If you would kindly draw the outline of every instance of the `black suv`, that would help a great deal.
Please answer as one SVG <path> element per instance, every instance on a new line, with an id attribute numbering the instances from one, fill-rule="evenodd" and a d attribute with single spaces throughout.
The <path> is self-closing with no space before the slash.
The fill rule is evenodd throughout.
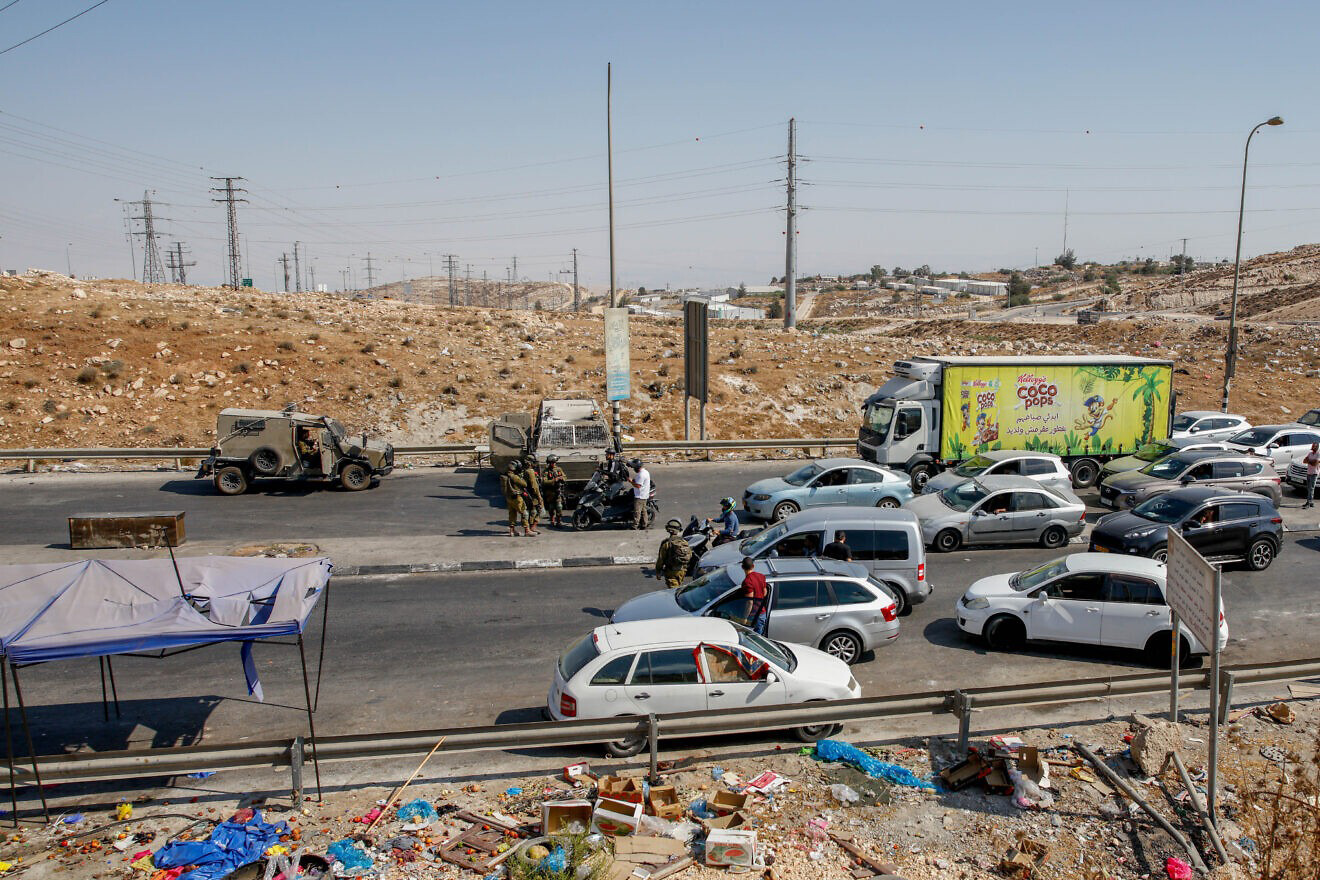
<path id="1" fill-rule="evenodd" d="M 1282 519 L 1272 502 L 1262 496 L 1207 487 L 1185 487 L 1151 498 L 1129 511 L 1106 515 L 1095 523 L 1090 542 L 1090 551 L 1143 555 L 1163 562 L 1167 557 L 1168 528 L 1175 527 L 1208 561 L 1244 561 L 1251 570 L 1260 571 L 1268 567 L 1281 550 L 1283 535 Z"/>

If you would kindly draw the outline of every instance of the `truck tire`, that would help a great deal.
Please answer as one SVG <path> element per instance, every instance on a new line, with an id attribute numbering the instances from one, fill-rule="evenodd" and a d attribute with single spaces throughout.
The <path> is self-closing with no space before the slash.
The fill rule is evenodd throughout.
<path id="1" fill-rule="evenodd" d="M 909 470 L 912 491 L 920 496 L 926 484 L 932 475 L 933 469 L 929 464 L 921 463 L 912 466 Z"/>
<path id="2" fill-rule="evenodd" d="M 355 462 L 351 462 L 344 466 L 340 473 L 340 484 L 347 491 L 359 491 L 368 487 L 371 482 L 371 476 L 368 470 L 361 464 Z"/>
<path id="3" fill-rule="evenodd" d="M 1073 487 L 1078 489 L 1089 488 L 1095 484 L 1099 476 L 1101 468 L 1099 462 L 1090 458 L 1081 458 L 1071 463 L 1070 468 Z"/>
<path id="4" fill-rule="evenodd" d="M 221 494 L 230 496 L 244 494 L 249 486 L 248 480 L 242 469 L 237 466 L 229 465 L 217 470 L 214 477 L 214 485 Z"/>
<path id="5" fill-rule="evenodd" d="M 273 447 L 264 446 L 254 451 L 249 457 L 249 466 L 252 472 L 259 476 L 270 477 L 276 475 L 283 468 L 283 462 L 281 456 Z"/>

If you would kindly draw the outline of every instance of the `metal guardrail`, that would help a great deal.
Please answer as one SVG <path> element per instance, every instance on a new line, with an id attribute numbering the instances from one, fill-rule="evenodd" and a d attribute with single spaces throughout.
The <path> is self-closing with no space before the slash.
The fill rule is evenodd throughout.
<path id="1" fill-rule="evenodd" d="M 444 736 L 443 750 L 453 752 L 583 745 L 648 736 L 654 763 L 657 738 L 773 731 L 802 726 L 950 713 L 960 718 L 959 740 L 965 745 L 973 710 L 1000 707 L 1038 705 L 1104 698 L 1158 694 L 1170 687 L 1167 671 L 1116 676 L 904 694 L 843 701 L 603 719 L 332 736 L 305 745 L 321 762 L 363 760 L 424 755 Z M 37 763 L 43 782 L 75 782 L 177 775 L 205 770 L 291 767 L 297 789 L 301 778 L 304 742 L 296 739 L 144 750 L 38 756 Z M 1320 658 L 1224 666 L 1221 675 L 1238 685 L 1278 682 L 1320 676 Z M 1208 690 L 1211 672 L 1183 672 L 1180 690 Z M 30 759 L 16 757 L 14 781 L 23 786 L 34 782 Z M 0 782 L 10 783 L 7 767 L 0 766 Z"/>
<path id="2" fill-rule="evenodd" d="M 53 460 L 68 461 L 86 459 L 165 459 L 204 458 L 210 454 L 210 448 L 145 448 L 58 448 L 36 449 L 0 449 L 0 460 Z M 856 437 L 840 438 L 764 438 L 740 440 L 668 441 L 637 441 L 624 444 L 625 451 L 690 451 L 699 452 L 724 449 L 831 448 L 856 446 Z M 396 456 L 454 455 L 477 456 L 489 454 L 489 447 L 484 444 L 439 444 L 395 447 Z"/>

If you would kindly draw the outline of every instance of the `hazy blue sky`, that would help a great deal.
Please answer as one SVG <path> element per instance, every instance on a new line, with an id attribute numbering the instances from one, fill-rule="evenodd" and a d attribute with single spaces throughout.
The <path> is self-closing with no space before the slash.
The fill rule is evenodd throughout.
<path id="1" fill-rule="evenodd" d="M 1200 259 L 1232 258 L 1243 142 L 1252 125 L 1278 113 L 1288 124 L 1264 130 L 1253 141 L 1244 252 L 1252 254 L 1320 240 L 1320 125 L 1316 120 L 1320 10 L 1316 3 L 844 3 L 840 2 L 486 3 L 111 0 L 85 16 L 0 58 L 0 266 L 66 268 L 66 253 L 75 273 L 126 276 L 131 269 L 120 203 L 154 189 L 165 247 L 181 239 L 198 263 L 189 280 L 220 282 L 225 250 L 223 209 L 209 201 L 209 175 L 243 175 L 251 202 L 238 211 L 248 265 L 259 286 L 273 287 L 278 256 L 302 240 L 320 281 L 337 287 L 346 268 L 362 287 L 364 255 L 376 257 L 380 281 L 440 272 L 443 253 L 457 253 L 461 269 L 502 278 L 515 254 L 520 276 L 544 279 L 570 266 L 569 249 L 579 248 L 584 283 L 606 284 L 605 66 L 613 61 L 617 247 L 620 286 L 763 284 L 783 271 L 783 210 L 787 119 L 796 115 L 801 163 L 800 268 L 803 273 L 861 271 L 874 263 L 976 271 L 1048 261 L 1063 248 L 1065 198 L 1069 209 L 1067 240 L 1081 258 L 1166 257 L 1188 237 L 1188 252 Z M 94 0 L 21 0 L 0 13 L 0 50 L 90 6 Z"/>

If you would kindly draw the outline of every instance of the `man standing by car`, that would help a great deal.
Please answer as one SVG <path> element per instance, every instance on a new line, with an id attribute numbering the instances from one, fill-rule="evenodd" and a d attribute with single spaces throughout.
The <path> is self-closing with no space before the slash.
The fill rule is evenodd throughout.
<path id="1" fill-rule="evenodd" d="M 669 536 L 661 543 L 655 567 L 656 576 L 663 579 L 667 587 L 674 588 L 680 586 L 685 576 L 692 557 L 692 551 L 687 541 L 681 536 L 682 524 L 678 519 L 672 519 L 665 524 Z"/>
<path id="2" fill-rule="evenodd" d="M 562 521 L 566 480 L 566 473 L 558 466 L 559 456 L 552 453 L 546 457 L 546 466 L 541 476 L 543 499 L 546 511 L 550 518 L 551 526 L 563 526 Z"/>
<path id="3" fill-rule="evenodd" d="M 500 481 L 508 512 L 509 536 L 518 536 L 517 527 L 521 522 L 524 535 L 534 535 L 525 504 L 525 495 L 527 491 L 527 483 L 522 474 L 522 463 L 516 460 L 510 463 L 508 471 L 500 477 Z"/>
<path id="4" fill-rule="evenodd" d="M 649 528 L 650 524 L 647 517 L 647 505 L 651 492 L 651 477 L 640 458 L 633 458 L 629 463 L 632 473 L 629 481 L 633 491 L 633 508 L 632 529 L 637 530 Z"/>
<path id="5" fill-rule="evenodd" d="M 1306 467 L 1306 500 L 1302 508 L 1312 508 L 1314 504 L 1314 492 L 1318 476 L 1320 476 L 1320 443 L 1312 443 L 1310 450 L 1303 460 Z"/>
<path id="6" fill-rule="evenodd" d="M 824 557 L 848 562 L 852 561 L 851 551 L 846 542 L 846 533 L 843 531 L 835 531 L 834 541 L 826 545 L 820 553 Z"/>
<path id="7" fill-rule="evenodd" d="M 746 625 L 755 632 L 764 636 L 768 629 L 769 602 L 768 593 L 768 583 L 764 575 L 754 570 L 753 560 L 749 557 L 744 557 L 741 564 L 744 575 L 742 586 L 742 595 L 747 601 Z"/>

